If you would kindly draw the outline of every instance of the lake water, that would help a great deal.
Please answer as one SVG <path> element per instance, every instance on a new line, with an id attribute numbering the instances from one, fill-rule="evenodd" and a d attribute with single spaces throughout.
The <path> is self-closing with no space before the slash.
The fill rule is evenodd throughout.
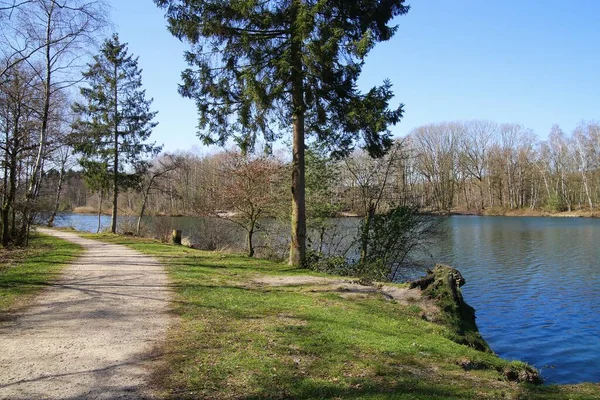
<path id="1" fill-rule="evenodd" d="M 600 382 L 600 220 L 579 218 L 477 217 L 458 216 L 447 219 L 448 230 L 438 244 L 434 257 L 436 261 L 444 262 L 459 269 L 467 281 L 463 293 L 467 302 L 476 309 L 477 323 L 481 333 L 494 351 L 504 358 L 527 361 L 538 368 L 548 383 L 575 383 L 587 381 Z"/>
<path id="2" fill-rule="evenodd" d="M 443 262 L 460 270 L 468 283 L 462 288 L 466 301 L 476 309 L 477 323 L 482 335 L 494 351 L 503 358 L 523 360 L 539 368 L 547 383 L 600 382 L 600 220 L 577 218 L 495 217 L 455 216 L 445 219 L 445 231 L 430 249 L 432 262 Z M 56 226 L 71 226 L 81 230 L 96 231 L 97 216 L 67 214 L 60 217 Z M 102 223 L 105 228 L 110 224 L 109 217 L 103 217 Z M 193 220 L 187 219 L 184 226 L 194 225 Z M 182 219 L 176 224 L 182 226 Z"/>

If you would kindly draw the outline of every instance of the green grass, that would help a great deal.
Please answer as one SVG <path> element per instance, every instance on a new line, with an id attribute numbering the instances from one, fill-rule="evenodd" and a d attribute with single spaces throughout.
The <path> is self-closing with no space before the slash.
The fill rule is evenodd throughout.
<path id="1" fill-rule="evenodd" d="M 158 258 L 167 265 L 175 292 L 174 310 L 182 322 L 170 332 L 166 353 L 168 362 L 164 369 L 156 373 L 156 381 L 165 388 L 165 397 L 179 399 L 462 399 L 600 399 L 599 385 L 555 386 L 532 386 L 505 381 L 499 370 L 520 365 L 451 341 L 450 328 L 421 319 L 418 304 L 404 306 L 374 294 L 349 299 L 335 289 L 306 285 L 270 286 L 257 281 L 268 275 L 316 275 L 308 271 L 292 269 L 287 265 L 270 261 L 249 259 L 238 255 L 224 255 L 127 237 L 87 235 L 103 240 L 123 244 Z M 477 366 L 466 372 L 459 364 Z"/>
<path id="2" fill-rule="evenodd" d="M 34 235 L 30 241 L 30 247 L 23 249 L 8 249 L 0 248 L 0 313 L 11 312 L 22 306 L 26 305 L 33 295 L 37 293 L 58 277 L 63 268 L 83 251 L 80 246 L 65 241 L 60 239 L 44 235 Z"/>

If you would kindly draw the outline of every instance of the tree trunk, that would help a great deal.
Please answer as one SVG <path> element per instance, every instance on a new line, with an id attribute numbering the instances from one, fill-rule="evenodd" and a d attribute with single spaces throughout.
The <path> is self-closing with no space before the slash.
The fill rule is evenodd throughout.
<path id="1" fill-rule="evenodd" d="M 364 264 L 368 257 L 368 250 L 369 238 L 370 226 L 373 219 L 375 215 L 376 207 L 374 203 L 370 203 L 366 214 L 363 228 L 361 234 L 361 245 L 360 264 Z"/>
<path id="2" fill-rule="evenodd" d="M 490 207 L 494 207 L 494 199 L 492 185 L 491 177 L 492 176 L 488 175 L 488 185 L 489 201 Z"/>
<path id="3" fill-rule="evenodd" d="M 182 243 L 182 230 L 177 230 L 177 229 L 172 231 L 172 242 L 177 245 L 181 245 Z"/>
<path id="4" fill-rule="evenodd" d="M 468 188 L 467 187 L 467 183 L 465 178 L 464 177 L 460 180 L 462 180 L 462 184 L 463 192 L 465 199 L 466 206 L 467 210 L 471 210 L 471 205 L 469 191 L 470 193 L 470 189 Z M 459 199 L 457 199 L 457 204 L 459 201 Z"/>
<path id="5" fill-rule="evenodd" d="M 117 228 L 118 199 L 118 178 L 119 164 L 118 129 L 119 125 L 118 116 L 118 93 L 117 89 L 118 73 L 116 63 L 114 69 L 114 91 L 113 95 L 114 107 L 114 159 L 113 163 L 114 167 L 113 176 L 113 199 L 112 206 L 111 229 L 112 234 L 116 234 Z"/>
<path id="6" fill-rule="evenodd" d="M 485 208 L 484 196 L 483 183 L 483 179 L 480 175 L 480 177 L 478 177 L 479 183 L 478 187 L 479 185 L 480 204 L 480 210 L 484 210 Z"/>
<path id="7" fill-rule="evenodd" d="M 97 232 L 95 233 L 99 233 L 101 228 L 101 223 L 102 205 L 103 195 L 103 191 L 104 190 L 100 189 L 99 194 L 98 214 L 98 219 Z"/>
<path id="8" fill-rule="evenodd" d="M 590 193 L 587 177 L 586 173 L 583 170 L 582 172 L 582 176 L 585 192 L 590 210 L 590 211 L 593 210 L 593 204 L 592 199 Z"/>
<path id="9" fill-rule="evenodd" d="M 325 226 L 321 226 L 320 228 L 319 235 L 319 245 L 318 250 L 319 254 L 322 254 L 323 252 L 323 247 L 325 238 L 326 228 Z"/>
<path id="10" fill-rule="evenodd" d="M 153 183 L 154 177 L 150 180 L 150 181 L 144 193 L 143 200 L 141 208 L 139 217 L 138 218 L 136 230 L 136 235 L 138 236 L 140 235 L 141 225 L 141 221 L 144 215 L 146 207 L 148 197 Z"/>
<path id="11" fill-rule="evenodd" d="M 2 238 L 2 244 L 5 248 L 10 242 L 11 238 L 10 219 L 10 211 L 13 211 L 12 227 L 13 235 L 14 233 L 15 215 L 14 202 L 16 194 L 17 163 L 16 146 L 15 146 L 11 155 L 10 154 L 8 169 L 8 193 L 5 193 L 5 197 L 2 209 L 2 221 L 3 225 Z M 5 181 L 6 179 L 6 171 L 5 173 Z"/>
<path id="12" fill-rule="evenodd" d="M 301 1 L 294 0 L 292 7 L 291 54 L 292 66 L 291 71 L 293 114 L 292 113 L 293 124 L 292 194 L 291 239 L 289 265 L 300 266 L 304 263 L 305 257 L 306 233 L 305 208 L 305 131 L 304 120 L 305 114 L 302 59 L 302 37 L 296 25 Z"/>
<path id="13" fill-rule="evenodd" d="M 52 26 L 51 22 L 54 8 L 54 1 L 48 15 L 48 20 L 46 26 L 46 33 L 44 51 L 45 49 L 45 78 L 43 83 L 44 89 L 44 94 L 38 149 L 36 159 L 30 179 L 25 198 L 25 205 L 23 211 L 23 221 L 19 241 L 23 241 L 28 244 L 29 228 L 31 222 L 32 204 L 36 197 L 41 179 L 42 167 L 46 149 L 50 106 L 51 88 L 52 66 L 51 48 L 52 38 Z"/>
<path id="14" fill-rule="evenodd" d="M 248 228 L 247 235 L 247 241 L 248 257 L 253 257 L 255 253 L 253 245 L 253 241 L 254 225 L 253 223 L 249 230 Z"/>
<path id="15" fill-rule="evenodd" d="M 8 146 L 9 140 L 9 133 L 7 128 L 5 143 L 7 144 L 4 155 L 3 170 L 2 191 L 1 195 L 2 203 L 2 211 L 0 215 L 2 224 L 2 234 L 0 237 L 0 241 L 5 248 L 9 242 L 5 243 L 8 239 L 9 231 L 8 223 L 9 225 L 9 208 L 7 207 L 8 191 L 8 172 L 9 156 L 8 152 L 9 148 Z"/>
<path id="16" fill-rule="evenodd" d="M 48 222 L 48 227 L 52 227 L 60 205 L 60 199 L 65 173 L 65 168 L 64 164 L 63 164 L 60 171 L 57 189 L 53 211 Z"/>

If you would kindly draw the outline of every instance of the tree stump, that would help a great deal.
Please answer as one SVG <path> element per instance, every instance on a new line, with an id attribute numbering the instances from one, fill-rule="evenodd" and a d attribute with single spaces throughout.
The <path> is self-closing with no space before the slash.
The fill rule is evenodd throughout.
<path id="1" fill-rule="evenodd" d="M 458 343 L 464 344 L 482 351 L 491 352 L 490 348 L 480 335 L 475 322 L 475 310 L 464 301 L 460 288 L 465 284 L 465 280 L 462 276 L 459 271 L 449 266 L 441 264 L 436 264 L 435 269 L 427 271 L 427 276 L 416 281 L 410 282 L 410 288 L 419 288 L 424 296 L 434 299 L 442 311 L 443 316 L 442 321 L 454 330 L 455 335 L 450 339 Z"/>
<path id="2" fill-rule="evenodd" d="M 173 230 L 172 235 L 172 241 L 174 244 L 181 245 L 182 243 L 182 230 Z"/>

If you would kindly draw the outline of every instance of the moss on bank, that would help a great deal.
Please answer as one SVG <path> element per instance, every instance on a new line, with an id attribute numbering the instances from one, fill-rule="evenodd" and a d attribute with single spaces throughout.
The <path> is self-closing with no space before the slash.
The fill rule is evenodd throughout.
<path id="1" fill-rule="evenodd" d="M 463 344 L 485 352 L 491 352 L 491 350 L 479 333 L 478 329 L 475 322 L 475 310 L 464 301 L 460 288 L 465 283 L 464 279 L 458 270 L 445 265 L 437 264 L 433 271 L 429 270 L 427 276 L 410 284 L 411 288 L 419 288 L 425 296 L 435 300 L 442 311 L 441 315 L 437 322 L 444 324 L 450 328 L 450 334 L 448 338 L 460 344 Z"/>
<path id="2" fill-rule="evenodd" d="M 290 278 L 308 275 L 325 276 L 291 268 L 284 264 L 232 255 L 207 252 L 128 237 L 89 235 L 96 238 L 126 245 L 155 256 L 167 265 L 176 293 L 175 310 L 181 321 L 170 333 L 166 351 L 168 366 L 156 374 L 156 381 L 165 388 L 164 397 L 176 399 L 330 399 L 591 399 L 600 397 L 599 385 L 539 386 L 511 382 L 503 371 L 523 371 L 524 364 L 503 360 L 488 352 L 450 340 L 461 332 L 451 318 L 438 324 L 421 318 L 425 304 L 418 300 L 405 304 L 393 300 L 378 291 L 362 293 L 351 297 L 334 286 L 318 284 L 318 280 Z M 283 277 L 277 285 L 264 284 L 272 276 Z M 468 339 L 468 329 L 463 326 L 462 336 Z"/>
<path id="3" fill-rule="evenodd" d="M 475 310 L 465 302 L 460 289 L 466 282 L 458 270 L 444 264 L 437 264 L 433 270 L 429 270 L 425 277 L 410 284 L 410 288 L 419 288 L 424 296 L 433 299 L 442 311 L 436 322 L 442 323 L 450 329 L 448 338 L 454 342 L 468 346 L 487 353 L 492 353 L 492 351 L 479 332 L 475 320 Z M 464 360 L 459 364 L 466 370 L 496 368 L 509 381 L 541 384 L 542 380 L 538 371 L 530 365 L 519 361 L 515 361 L 506 365 L 491 365 Z"/>

